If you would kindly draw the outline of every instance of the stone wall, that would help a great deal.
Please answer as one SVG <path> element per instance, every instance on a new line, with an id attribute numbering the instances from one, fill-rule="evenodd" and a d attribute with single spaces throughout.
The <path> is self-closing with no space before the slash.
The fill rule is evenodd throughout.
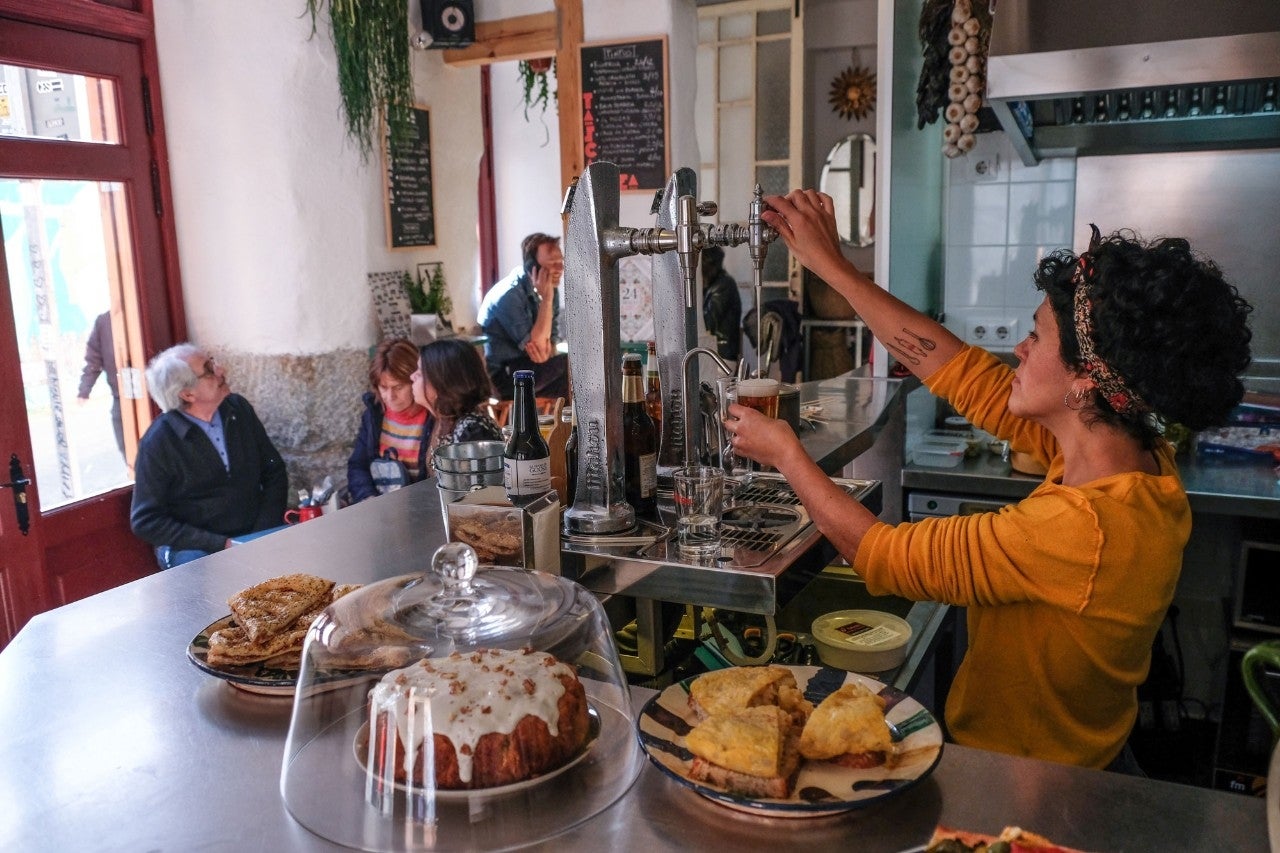
<path id="1" fill-rule="evenodd" d="M 231 389 L 250 400 L 273 442 L 285 460 L 289 474 L 289 505 L 296 505 L 298 489 L 310 489 L 329 474 L 339 489 L 346 485 L 346 463 L 354 441 L 362 413 L 361 394 L 368 389 L 367 373 L 370 356 L 367 350 L 345 349 L 309 356 L 273 356 L 213 350 L 213 354 L 226 371 Z"/>

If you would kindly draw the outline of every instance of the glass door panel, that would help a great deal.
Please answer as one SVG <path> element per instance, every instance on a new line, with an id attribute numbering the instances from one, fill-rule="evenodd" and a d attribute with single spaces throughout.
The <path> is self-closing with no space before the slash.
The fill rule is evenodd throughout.
<path id="1" fill-rule="evenodd" d="M 17 65 L 0 64 L 0 136 L 116 144 L 121 143 L 114 82 L 108 79 Z"/>
<path id="2" fill-rule="evenodd" d="M 50 510 L 133 482 L 125 457 L 124 427 L 115 365 L 123 363 L 115 347 L 122 288 L 134 289 L 134 281 L 121 282 L 121 256 L 128 257 L 127 221 L 116 215 L 124 189 L 120 183 L 0 178 L 0 231 L 4 236 L 10 292 L 41 511 Z"/>

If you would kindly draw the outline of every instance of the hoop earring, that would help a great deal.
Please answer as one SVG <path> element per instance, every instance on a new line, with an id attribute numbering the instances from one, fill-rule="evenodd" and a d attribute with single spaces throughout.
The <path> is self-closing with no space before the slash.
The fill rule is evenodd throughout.
<path id="1" fill-rule="evenodd" d="M 1085 389 L 1077 389 L 1073 392 L 1069 391 L 1064 396 L 1063 402 L 1065 407 L 1073 411 L 1082 411 L 1085 407 L 1084 401 L 1086 393 Z M 1076 405 L 1072 405 L 1073 400 Z"/>

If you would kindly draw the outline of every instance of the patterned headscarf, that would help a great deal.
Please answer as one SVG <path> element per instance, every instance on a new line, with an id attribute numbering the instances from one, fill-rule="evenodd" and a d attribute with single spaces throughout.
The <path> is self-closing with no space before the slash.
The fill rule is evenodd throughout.
<path id="1" fill-rule="evenodd" d="M 1137 413 L 1149 411 L 1150 407 L 1137 392 L 1131 389 L 1120 375 L 1113 371 L 1095 352 L 1093 339 L 1092 290 L 1095 273 L 1092 254 L 1101 242 L 1101 235 L 1097 225 L 1090 224 L 1092 234 L 1088 250 L 1081 254 L 1073 276 L 1074 294 L 1073 301 L 1075 329 L 1081 358 L 1090 377 L 1094 382 L 1100 394 L 1116 412 L 1123 414 L 1133 412 Z"/>

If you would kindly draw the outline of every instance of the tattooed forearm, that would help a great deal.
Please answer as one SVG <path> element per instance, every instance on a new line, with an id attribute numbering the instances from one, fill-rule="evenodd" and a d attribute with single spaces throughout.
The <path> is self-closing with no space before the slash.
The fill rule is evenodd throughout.
<path id="1" fill-rule="evenodd" d="M 904 326 L 902 331 L 915 339 L 924 350 L 934 350 L 937 344 L 932 340 L 919 335 Z"/>

